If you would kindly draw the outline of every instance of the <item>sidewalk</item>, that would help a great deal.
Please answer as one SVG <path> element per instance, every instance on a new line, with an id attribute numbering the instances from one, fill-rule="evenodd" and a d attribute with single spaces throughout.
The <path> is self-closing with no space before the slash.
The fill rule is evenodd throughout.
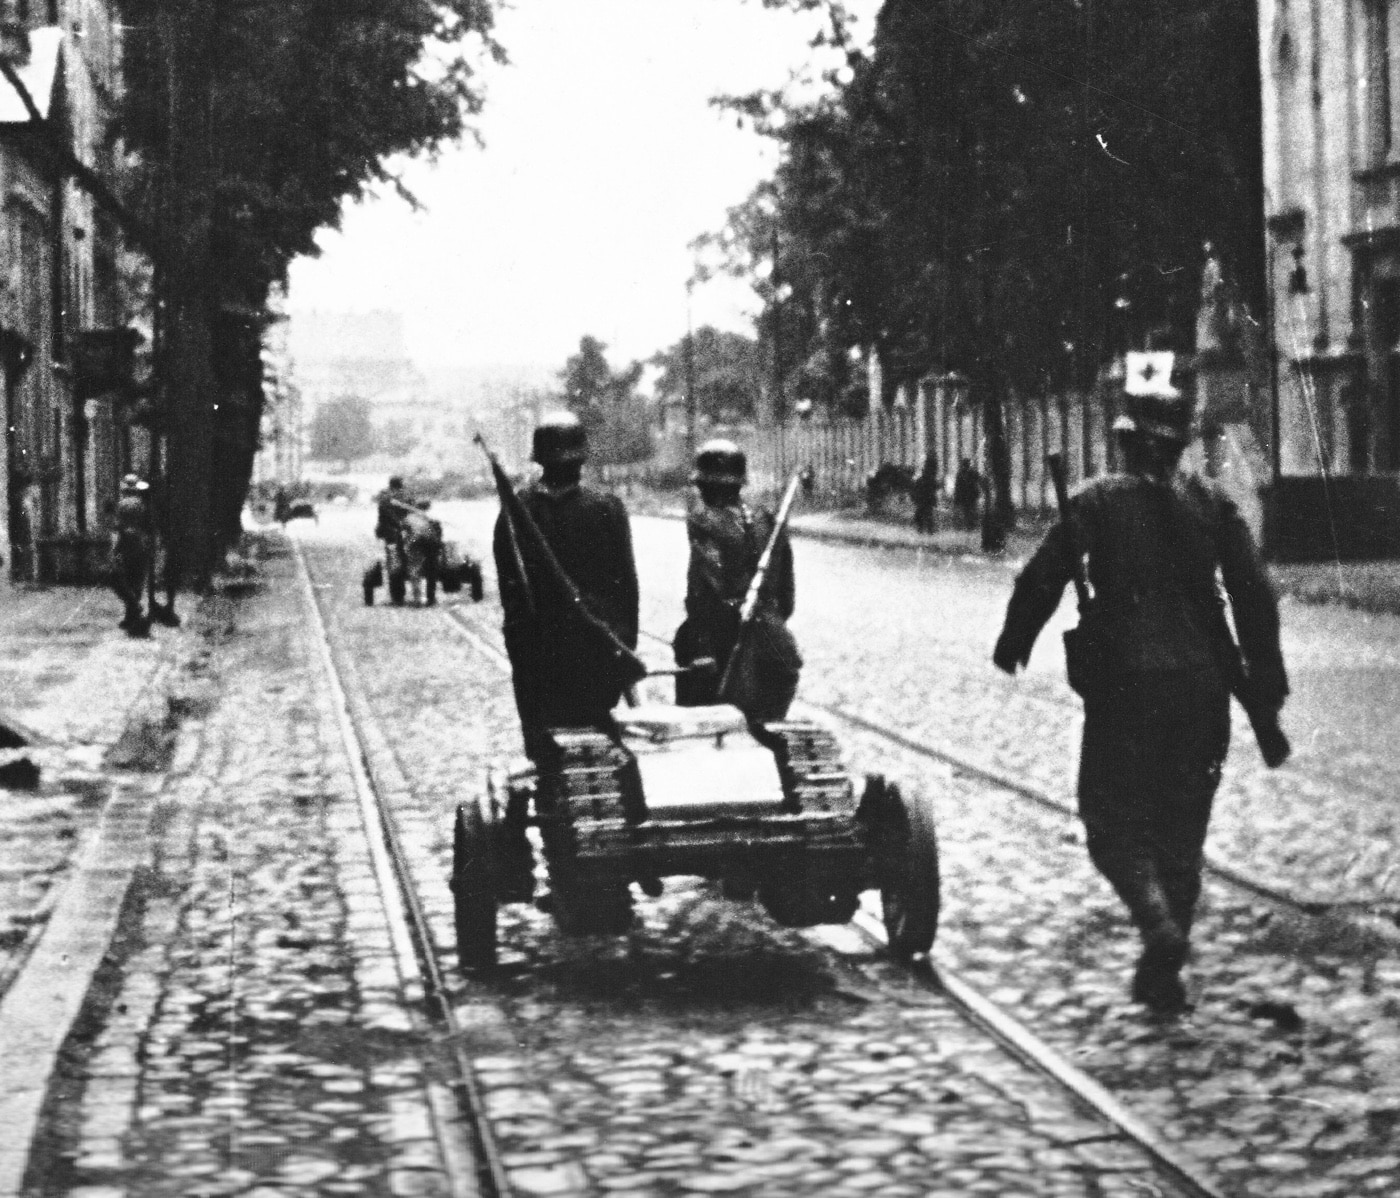
<path id="1" fill-rule="evenodd" d="M 859 507 L 841 510 L 796 512 L 790 520 L 793 534 L 811 539 L 870 547 L 914 550 L 987 561 L 1017 572 L 1036 548 L 1048 525 L 1033 521 L 1009 534 L 1005 551 L 993 555 L 982 551 L 980 531 L 943 527 L 929 534 L 916 531 L 908 521 L 892 517 L 870 517 Z M 1269 563 L 1270 574 L 1280 594 L 1311 604 L 1335 603 L 1367 611 L 1400 615 L 1400 560 L 1354 562 Z M 670 496 L 662 497 L 651 514 L 681 518 L 684 508 Z M 936 515 L 942 524 L 950 524 L 953 516 L 942 508 Z"/>

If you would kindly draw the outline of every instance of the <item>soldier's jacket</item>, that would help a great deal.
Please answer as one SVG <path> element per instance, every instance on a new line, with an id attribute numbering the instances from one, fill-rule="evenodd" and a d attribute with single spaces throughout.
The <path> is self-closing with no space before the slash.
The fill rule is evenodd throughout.
<path id="1" fill-rule="evenodd" d="M 636 647 L 639 615 L 639 591 L 628 516 L 618 497 L 580 485 L 555 492 L 538 482 L 521 490 L 520 500 L 543 534 L 560 566 L 577 589 L 590 613 L 608 625 L 628 648 Z M 504 516 L 497 520 L 493 542 L 506 633 L 510 635 L 532 623 L 525 587 L 520 579 Z M 528 538 L 521 536 L 519 542 L 529 576 L 537 581 L 545 576 L 544 566 L 533 559 Z M 537 606 L 557 604 L 559 597 L 547 591 L 535 595 Z M 537 610 L 535 620 L 549 624 L 559 612 Z"/>
<path id="2" fill-rule="evenodd" d="M 1251 688 L 1266 705 L 1279 706 L 1289 690 L 1280 650 L 1277 602 L 1251 535 L 1233 503 L 1214 486 L 1192 475 L 1178 474 L 1167 485 L 1137 475 L 1113 474 L 1086 483 L 1069 500 L 1077 550 L 1086 555 L 1094 602 L 1083 620 L 1103 646 L 1109 672 L 1122 675 L 1168 672 L 1222 671 L 1220 651 L 1224 612 L 1216 571 L 1227 592 Z M 1049 534 L 1016 581 L 998 651 L 1024 665 L 1039 632 L 1056 608 L 1075 568 L 1070 538 L 1062 521 Z"/>
<path id="3" fill-rule="evenodd" d="M 743 505 L 719 507 L 704 505 L 692 511 L 687 520 L 690 554 L 687 582 L 686 609 L 688 619 L 703 638 L 707 630 L 737 629 L 738 615 L 763 550 L 773 531 L 776 517 L 765 509 L 752 510 Z M 759 600 L 759 611 L 787 620 L 795 607 L 795 589 L 791 547 L 785 532 L 778 540 Z"/>

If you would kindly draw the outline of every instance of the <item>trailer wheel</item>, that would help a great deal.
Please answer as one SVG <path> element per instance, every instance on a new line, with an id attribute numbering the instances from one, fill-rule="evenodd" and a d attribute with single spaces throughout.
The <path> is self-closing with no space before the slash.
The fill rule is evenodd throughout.
<path id="1" fill-rule="evenodd" d="M 388 576 L 387 587 L 391 603 L 396 606 L 402 606 L 405 602 L 407 586 L 406 576 L 402 573 L 395 571 Z"/>
<path id="2" fill-rule="evenodd" d="M 462 969 L 484 969 L 495 965 L 497 956 L 497 902 L 493 885 L 489 836 L 479 808 L 474 802 L 458 806 L 454 830 L 452 888 L 454 896 L 455 931 L 459 964 Z"/>
<path id="3" fill-rule="evenodd" d="M 922 798 L 905 799 L 896 785 L 878 780 L 885 788 L 884 800 L 878 804 L 881 814 L 879 865 L 883 920 L 891 953 L 901 961 L 930 950 L 936 934 L 940 910 L 940 879 L 937 844 L 931 805 Z"/>

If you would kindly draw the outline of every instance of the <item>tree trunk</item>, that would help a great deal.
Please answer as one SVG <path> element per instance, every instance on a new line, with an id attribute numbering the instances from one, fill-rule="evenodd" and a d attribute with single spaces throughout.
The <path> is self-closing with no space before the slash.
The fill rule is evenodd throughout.
<path id="1" fill-rule="evenodd" d="M 169 124 L 162 182 L 159 260 L 158 318 L 161 322 L 158 368 L 167 433 L 168 550 L 175 579 L 199 591 L 208 586 L 216 559 L 211 500 L 214 383 L 211 360 L 209 241 L 212 168 L 207 63 L 213 32 L 214 5 L 208 0 L 180 0 L 162 5 L 154 18 L 168 93 Z"/>

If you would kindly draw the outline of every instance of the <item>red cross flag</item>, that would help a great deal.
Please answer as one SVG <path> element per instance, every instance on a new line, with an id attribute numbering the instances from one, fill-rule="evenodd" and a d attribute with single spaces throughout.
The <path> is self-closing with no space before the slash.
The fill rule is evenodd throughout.
<path id="1" fill-rule="evenodd" d="M 1125 389 L 1128 395 L 1176 397 L 1181 393 L 1171 384 L 1175 353 L 1167 351 L 1131 352 L 1126 353 L 1125 368 L 1126 372 Z"/>

